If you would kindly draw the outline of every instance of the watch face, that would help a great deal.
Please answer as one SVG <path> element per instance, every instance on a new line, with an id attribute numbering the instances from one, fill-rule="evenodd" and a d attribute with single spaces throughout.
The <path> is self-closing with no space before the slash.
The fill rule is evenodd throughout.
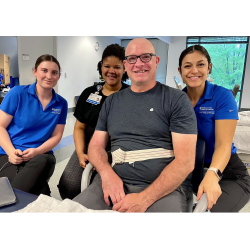
<path id="1" fill-rule="evenodd" d="M 223 175 L 222 174 L 220 170 L 218 168 L 217 173 L 220 178 L 221 179 Z"/>
<path id="2" fill-rule="evenodd" d="M 221 180 L 223 176 L 220 170 L 212 167 L 207 170 L 209 170 L 214 171 L 219 179 L 220 180 Z"/>

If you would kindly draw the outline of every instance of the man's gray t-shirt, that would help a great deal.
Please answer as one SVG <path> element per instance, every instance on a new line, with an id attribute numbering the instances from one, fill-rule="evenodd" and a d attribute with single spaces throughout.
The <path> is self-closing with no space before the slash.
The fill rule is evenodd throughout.
<path id="1" fill-rule="evenodd" d="M 153 88 L 145 92 L 140 93 L 134 92 L 129 88 L 123 90 L 115 93 L 109 96 L 104 103 L 100 113 L 96 128 L 96 130 L 108 132 L 111 138 L 111 152 L 120 149 L 126 151 L 161 148 L 172 150 L 173 149 L 171 132 L 183 134 L 197 134 L 197 127 L 196 116 L 190 101 L 185 93 L 181 91 L 159 83 L 158 81 Z M 162 171 L 175 157 L 154 159 L 136 162 L 132 164 L 127 163 L 114 165 L 113 169 L 121 178 L 125 183 L 133 185 L 143 186 L 151 184 L 159 175 Z M 183 182 L 184 186 L 191 187 L 190 178 Z"/>

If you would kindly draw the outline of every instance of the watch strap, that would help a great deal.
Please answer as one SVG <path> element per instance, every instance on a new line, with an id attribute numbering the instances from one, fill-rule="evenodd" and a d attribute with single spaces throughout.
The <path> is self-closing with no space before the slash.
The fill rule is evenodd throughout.
<path id="1" fill-rule="evenodd" d="M 209 171 L 214 171 L 219 179 L 220 181 L 222 177 L 222 174 L 219 169 L 212 167 L 211 167 L 207 169 L 209 170 L 207 171 L 211 170 Z"/>

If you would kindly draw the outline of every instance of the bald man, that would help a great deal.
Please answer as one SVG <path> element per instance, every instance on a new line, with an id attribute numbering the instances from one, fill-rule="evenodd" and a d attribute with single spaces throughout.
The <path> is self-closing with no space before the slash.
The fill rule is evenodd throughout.
<path id="1" fill-rule="evenodd" d="M 161 58 L 156 53 L 153 44 L 145 38 L 136 38 L 129 43 L 126 49 L 124 62 L 125 68 L 131 81 L 131 87 L 113 94 L 107 98 L 101 110 L 95 132 L 89 146 L 88 154 L 90 163 L 96 168 L 98 174 L 90 186 L 73 199 L 90 209 L 103 210 L 114 210 L 120 212 L 189 212 L 192 208 L 192 196 L 191 173 L 194 168 L 197 133 L 196 117 L 191 104 L 186 94 L 181 91 L 162 84 L 156 81 L 156 71 Z M 110 165 L 105 149 L 109 136 L 111 137 L 111 146 L 112 162 Z"/>

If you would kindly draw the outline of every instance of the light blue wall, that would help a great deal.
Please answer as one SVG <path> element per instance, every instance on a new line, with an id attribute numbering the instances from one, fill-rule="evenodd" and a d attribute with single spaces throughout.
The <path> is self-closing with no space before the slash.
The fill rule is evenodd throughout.
<path id="1" fill-rule="evenodd" d="M 19 77 L 18 66 L 18 62 L 17 43 L 17 38 L 14 36 L 0 36 L 0 54 L 5 54 L 10 57 L 10 76 L 15 77 Z"/>

